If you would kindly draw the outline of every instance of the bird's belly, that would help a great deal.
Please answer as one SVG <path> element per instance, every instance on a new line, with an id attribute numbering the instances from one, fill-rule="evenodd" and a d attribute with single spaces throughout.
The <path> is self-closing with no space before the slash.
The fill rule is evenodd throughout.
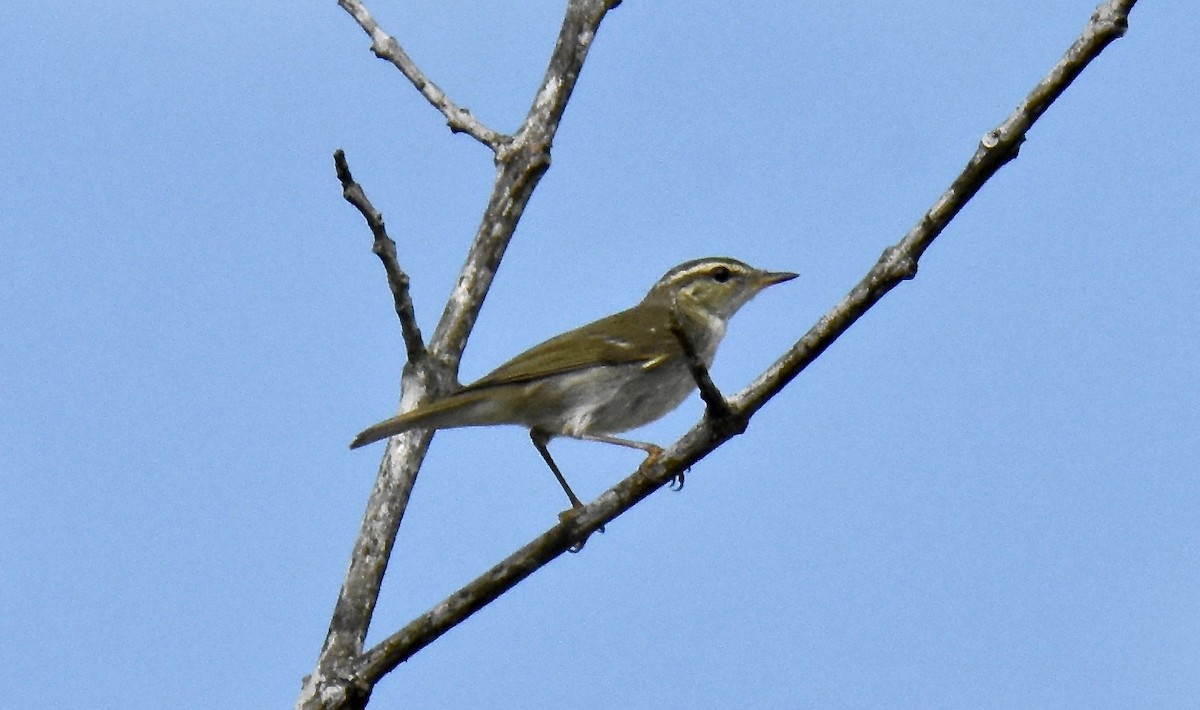
<path id="1" fill-rule="evenodd" d="M 639 427 L 661 418 L 679 406 L 697 386 L 685 364 L 671 363 L 649 370 L 634 365 L 593 369 L 562 375 L 560 407 L 528 424 L 544 430 L 569 435 L 592 434 L 615 434 Z"/>

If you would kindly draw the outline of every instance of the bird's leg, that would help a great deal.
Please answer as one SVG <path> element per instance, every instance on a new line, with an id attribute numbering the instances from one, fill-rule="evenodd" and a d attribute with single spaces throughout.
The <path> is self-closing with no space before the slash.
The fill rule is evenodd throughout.
<path id="1" fill-rule="evenodd" d="M 564 522 L 585 507 L 572 490 L 558 467 L 550 455 L 547 444 L 551 437 L 547 432 L 537 429 L 531 429 L 530 434 L 531 440 L 557 479 L 567 496 L 572 506 L 570 510 L 560 513 L 559 518 Z M 579 552 L 584 546 L 586 540 L 573 545 L 570 549 L 571 552 Z M 603 533 L 605 528 L 601 525 L 596 531 Z"/>
<path id="2" fill-rule="evenodd" d="M 648 456 L 643 465 L 648 465 L 656 461 L 663 452 L 662 448 L 654 444 L 605 435 L 593 434 L 565 434 L 563 435 L 582 440 L 599 442 L 612 444 L 641 450 L 647 453 Z"/>
<path id="3" fill-rule="evenodd" d="M 559 482 L 567 496 L 573 508 L 577 509 L 585 507 L 572 490 L 558 467 L 551 457 L 547 445 L 550 435 L 543 431 L 536 429 L 530 430 L 530 436 L 536 448 Z"/>
<path id="4" fill-rule="evenodd" d="M 605 435 L 585 434 L 578 435 L 565 435 L 578 439 L 612 444 L 641 450 L 647 453 L 647 457 L 638 468 L 645 468 L 654 464 L 664 451 L 661 447 L 654 444 Z M 685 475 L 681 472 L 671 479 L 670 488 L 675 491 L 682 490 Z"/>

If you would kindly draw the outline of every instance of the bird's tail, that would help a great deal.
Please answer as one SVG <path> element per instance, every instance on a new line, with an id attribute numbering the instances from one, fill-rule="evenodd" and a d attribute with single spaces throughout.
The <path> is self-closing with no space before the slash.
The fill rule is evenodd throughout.
<path id="1" fill-rule="evenodd" d="M 426 404 L 373 425 L 359 433 L 349 445 L 352 450 L 410 430 L 420 428 L 436 429 L 505 423 L 496 419 L 489 398 L 476 392 L 461 392 L 445 398 Z"/>

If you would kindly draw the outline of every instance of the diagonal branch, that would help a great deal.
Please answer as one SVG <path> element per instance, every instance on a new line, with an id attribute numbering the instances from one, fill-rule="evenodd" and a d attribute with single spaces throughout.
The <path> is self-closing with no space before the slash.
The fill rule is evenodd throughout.
<path id="1" fill-rule="evenodd" d="M 859 283 L 770 368 L 729 401 L 734 414 L 748 419 L 896 285 L 915 276 L 919 258 L 950 220 L 1001 167 L 1014 157 L 1029 128 L 1087 65 L 1127 29 L 1128 14 L 1137 0 L 1110 0 L 1099 6 L 1085 29 L 1066 54 L 1007 119 L 987 134 L 961 174 L 900 242 L 885 250 L 878 262 Z M 623 480 L 574 515 L 562 521 L 361 656 L 352 666 L 352 683 L 366 687 L 494 599 L 670 481 L 734 435 L 723 431 L 706 416 L 651 464 Z"/>
<path id="2" fill-rule="evenodd" d="M 1123 36 L 1128 28 L 1128 15 L 1138 0 L 1107 0 L 1096 8 L 1083 32 L 1051 70 L 1003 122 L 984 136 L 974 154 L 952 184 L 898 243 L 886 249 L 870 272 L 830 311 L 825 315 L 783 356 L 742 392 L 732 397 L 733 408 L 752 414 L 782 389 L 827 348 L 864 313 L 900 282 L 916 276 L 919 259 L 955 215 L 1002 166 L 1016 157 L 1029 129 L 1087 66 L 1113 41 Z"/>
<path id="3" fill-rule="evenodd" d="M 336 174 L 342 185 L 344 198 L 360 211 L 374 236 L 372 250 L 382 261 L 405 343 L 408 362 L 413 363 L 424 359 L 427 353 L 416 318 L 410 292 L 410 278 L 399 265 L 395 243 L 387 234 L 382 214 L 372 205 L 361 186 L 353 179 L 343 150 L 337 149 L 334 154 Z"/>
<path id="4" fill-rule="evenodd" d="M 550 150 L 566 107 L 599 27 L 608 11 L 619 4 L 619 0 L 570 0 L 544 77 L 520 130 L 497 156 L 499 170 L 485 211 L 457 283 L 431 340 L 431 350 L 455 369 L 507 246 L 535 188 L 550 164 Z"/>
<path id="5" fill-rule="evenodd" d="M 497 152 L 512 139 L 508 136 L 494 131 L 473 116 L 469 110 L 458 105 L 449 98 L 444 91 L 426 76 L 407 54 L 396 39 L 384 31 L 363 4 L 358 0 L 339 0 L 339 5 L 349 13 L 372 40 L 372 50 L 375 55 L 393 64 L 435 108 L 443 114 L 451 131 L 455 133 L 465 133 Z"/>

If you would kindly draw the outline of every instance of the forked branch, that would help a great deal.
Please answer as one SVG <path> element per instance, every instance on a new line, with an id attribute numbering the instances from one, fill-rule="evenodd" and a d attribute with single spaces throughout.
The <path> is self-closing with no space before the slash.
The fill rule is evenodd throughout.
<path id="1" fill-rule="evenodd" d="M 466 133 L 493 149 L 498 170 L 492 192 L 458 280 L 428 346 L 428 357 L 411 359 L 404 371 L 402 408 L 416 404 L 454 379 L 465 345 L 502 258 L 531 195 L 550 164 L 550 150 L 566 106 L 603 17 L 620 0 L 570 0 L 546 71 L 519 132 L 510 137 L 488 128 L 456 104 L 418 69 L 394 38 L 384 32 L 359 0 L 338 0 L 372 39 L 372 51 L 396 66 L 447 120 L 452 130 Z M 296 706 L 303 708 L 356 708 L 365 706 L 373 687 L 360 672 L 364 642 L 398 530 L 431 435 L 412 433 L 390 439 L 386 449 L 317 665 L 313 673 L 306 677 Z M 401 285 L 405 280 L 389 275 L 389 284 Z M 374 207 L 363 213 L 371 224 Z M 386 256 L 386 244 L 376 252 Z"/>
<path id="2" fill-rule="evenodd" d="M 451 131 L 455 133 L 465 133 L 487 146 L 496 154 L 504 145 L 511 141 L 512 137 L 493 131 L 473 116 L 470 111 L 452 101 L 440 87 L 427 77 L 405 51 L 396 39 L 384 31 L 363 4 L 358 0 L 339 0 L 339 5 L 349 13 L 372 40 L 371 50 L 376 56 L 393 64 L 433 106 L 443 114 Z"/>
<path id="3" fill-rule="evenodd" d="M 1137 0 L 1109 0 L 1098 7 L 1085 29 L 1064 56 L 1009 117 L 995 129 L 987 133 L 961 173 L 918 222 L 896 245 L 889 247 L 861 281 L 768 370 L 727 402 L 734 415 L 748 419 L 818 356 L 871 307 L 899 283 L 916 275 L 919 259 L 952 218 L 1001 167 L 1015 157 L 1029 129 L 1071 82 L 1109 43 L 1125 34 L 1129 12 Z M 705 417 L 649 466 L 624 479 L 574 515 L 556 525 L 412 622 L 351 662 L 350 685 L 370 688 L 386 673 L 557 556 L 664 485 L 726 441 L 730 435 L 717 429 L 712 417 Z"/>
<path id="4" fill-rule="evenodd" d="M 387 672 L 594 531 L 669 482 L 732 435 L 718 427 L 719 417 L 707 416 L 650 465 L 623 480 L 577 514 L 566 519 L 367 652 L 361 646 L 401 514 L 428 438 L 389 446 L 317 670 L 307 680 L 298 705 L 305 707 L 363 707 L 375 683 Z M 527 200 L 549 163 L 549 147 L 599 22 L 615 2 L 572 0 L 546 76 L 521 130 L 512 138 L 488 129 L 452 101 L 415 66 L 391 36 L 383 32 L 357 0 L 339 0 L 371 37 L 373 51 L 398 67 L 455 130 L 468 133 L 495 151 L 501 170 L 460 281 L 429 348 L 455 367 L 480 305 Z M 1110 42 L 1124 34 L 1129 13 L 1137 0 L 1109 0 L 1098 7 L 1084 32 L 1050 72 L 1003 123 L 985 135 L 961 174 L 898 244 L 888 248 L 864 278 L 765 373 L 728 401 L 721 397 L 702 366 L 692 368 L 711 411 L 722 411 L 746 421 L 897 284 L 916 275 L 920 257 L 962 207 L 1005 164 L 1014 158 L 1029 129 L 1071 82 Z M 419 390 L 424 385 L 419 379 L 405 382 Z M 353 182 L 346 168 L 342 187 Z M 363 211 L 370 224 L 374 209 Z M 389 283 L 404 284 L 389 273 Z"/>

